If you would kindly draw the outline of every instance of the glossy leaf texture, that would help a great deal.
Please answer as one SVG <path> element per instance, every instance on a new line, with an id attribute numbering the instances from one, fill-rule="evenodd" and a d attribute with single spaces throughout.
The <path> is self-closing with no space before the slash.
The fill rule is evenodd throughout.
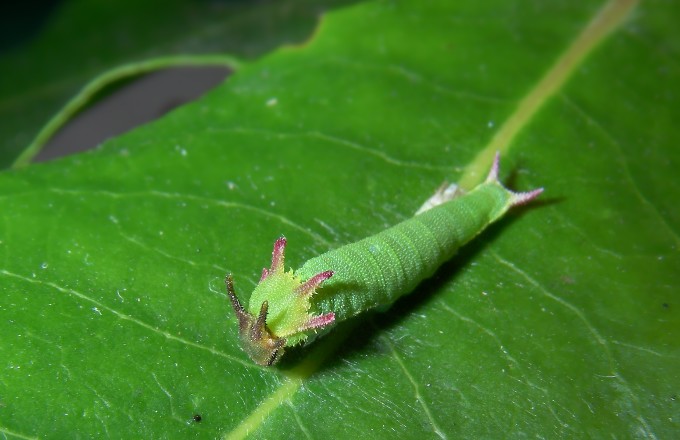
<path id="1" fill-rule="evenodd" d="M 680 364 L 678 182 L 680 62 L 675 3 L 659 1 L 563 2 L 414 2 L 363 2 L 328 13 L 313 36 L 303 45 L 278 49 L 248 63 L 217 90 L 155 122 L 112 140 L 95 151 L 0 174 L 0 432 L 11 438 L 75 437 L 180 438 L 495 438 L 672 438 L 679 428 L 678 392 Z M 277 369 L 255 367 L 238 347 L 237 324 L 224 293 L 223 276 L 233 272 L 238 295 L 247 299 L 280 234 L 288 238 L 287 266 L 296 267 L 318 253 L 378 231 L 410 216 L 445 178 L 469 187 L 482 179 L 496 150 L 502 151 L 502 176 L 516 190 L 546 187 L 542 200 L 516 212 L 484 234 L 414 292 L 387 311 L 352 321 L 310 346 L 292 351 Z"/>

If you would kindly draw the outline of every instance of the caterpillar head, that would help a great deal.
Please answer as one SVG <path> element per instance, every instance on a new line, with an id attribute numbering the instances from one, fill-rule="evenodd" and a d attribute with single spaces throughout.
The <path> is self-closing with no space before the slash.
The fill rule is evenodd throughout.
<path id="1" fill-rule="evenodd" d="M 226 277 L 227 291 L 234 311 L 239 321 L 239 332 L 242 347 L 252 360 L 260 365 L 270 366 L 276 363 L 283 354 L 285 346 L 292 346 L 305 340 L 311 330 L 319 329 L 334 322 L 335 318 L 334 312 L 315 316 L 309 313 L 311 306 L 310 299 L 322 282 L 334 275 L 332 271 L 322 272 L 303 282 L 293 271 L 286 272 L 284 266 L 285 238 L 281 237 L 274 244 L 271 267 L 263 269 L 261 279 L 252 294 L 247 309 L 243 307 L 235 294 L 231 274 Z"/>

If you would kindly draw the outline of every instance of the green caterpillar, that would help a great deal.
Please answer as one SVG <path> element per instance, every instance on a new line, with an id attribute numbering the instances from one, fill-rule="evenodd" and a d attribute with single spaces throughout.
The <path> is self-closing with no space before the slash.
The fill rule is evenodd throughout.
<path id="1" fill-rule="evenodd" d="M 310 259 L 299 270 L 286 272 L 284 266 L 285 238 L 281 237 L 274 244 L 271 266 L 264 269 L 259 283 L 252 293 L 247 311 L 235 295 L 231 274 L 226 277 L 227 292 L 239 322 L 241 344 L 245 352 L 259 365 L 270 366 L 278 361 L 287 347 L 302 343 L 322 329 L 328 329 L 337 323 L 374 307 L 389 305 L 403 295 L 413 291 L 420 282 L 430 276 L 459 249 L 505 213 L 509 208 L 532 200 L 542 192 L 543 188 L 517 194 L 505 188 L 498 180 L 498 168 L 499 158 L 498 153 L 486 181 L 467 193 L 449 200 L 431 203 L 434 207 L 424 206 L 425 211 L 377 234 Z"/>

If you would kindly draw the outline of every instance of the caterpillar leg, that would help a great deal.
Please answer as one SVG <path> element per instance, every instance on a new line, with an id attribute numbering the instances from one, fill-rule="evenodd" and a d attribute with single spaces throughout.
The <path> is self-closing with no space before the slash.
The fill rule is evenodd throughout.
<path id="1" fill-rule="evenodd" d="M 432 196 L 427 199 L 420 208 L 416 211 L 415 216 L 453 199 L 465 193 L 457 184 L 449 184 L 448 182 L 444 182 L 435 192 Z"/>

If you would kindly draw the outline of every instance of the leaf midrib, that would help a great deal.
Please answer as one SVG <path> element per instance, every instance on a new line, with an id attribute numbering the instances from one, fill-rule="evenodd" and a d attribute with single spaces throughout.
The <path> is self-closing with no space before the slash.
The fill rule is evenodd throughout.
<path id="1" fill-rule="evenodd" d="M 458 183 L 463 188 L 472 188 L 481 181 L 495 154 L 499 152 L 503 155 L 509 150 L 515 137 L 526 127 L 544 104 L 561 89 L 576 69 L 596 47 L 624 23 L 626 19 L 640 0 L 609 0 L 597 12 L 556 61 L 519 103 L 514 112 L 509 116 L 489 142 L 465 168 Z M 325 338 L 313 352 L 293 370 L 283 373 L 284 379 L 281 385 L 266 398 L 236 427 L 222 436 L 223 439 L 242 439 L 257 429 L 273 411 L 293 397 L 305 380 L 318 370 L 326 358 L 336 351 L 351 329 L 336 330 L 332 337 Z"/>

